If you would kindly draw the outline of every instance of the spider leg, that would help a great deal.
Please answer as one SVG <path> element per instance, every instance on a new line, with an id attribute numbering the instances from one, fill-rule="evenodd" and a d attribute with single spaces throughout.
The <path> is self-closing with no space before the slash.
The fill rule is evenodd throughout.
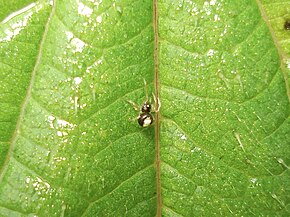
<path id="1" fill-rule="evenodd" d="M 161 107 L 161 103 L 159 98 L 156 98 L 155 94 L 153 93 L 152 93 L 154 101 L 154 112 L 159 112 L 159 111 Z"/>
<path id="2" fill-rule="evenodd" d="M 139 111 L 141 109 L 139 107 L 141 106 L 139 106 L 134 102 L 130 100 L 127 100 L 127 102 L 131 104 L 136 111 Z"/>
<path id="3" fill-rule="evenodd" d="M 134 118 L 131 118 L 127 119 L 131 122 L 134 122 L 138 120 L 140 116 L 139 114 L 138 116 Z"/>
<path id="4" fill-rule="evenodd" d="M 146 101 L 147 103 L 149 99 L 148 94 L 148 88 L 147 83 L 145 79 L 143 79 L 144 85 L 145 96 L 146 98 L 145 97 Z"/>

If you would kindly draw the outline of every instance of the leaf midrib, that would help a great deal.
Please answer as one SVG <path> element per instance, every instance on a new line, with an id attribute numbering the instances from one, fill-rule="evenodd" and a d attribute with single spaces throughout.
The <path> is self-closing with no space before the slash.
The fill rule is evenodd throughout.
<path id="1" fill-rule="evenodd" d="M 160 115 L 159 110 L 155 115 L 156 122 L 155 127 L 155 145 L 156 155 L 155 159 L 156 169 L 156 181 L 157 205 L 156 216 L 159 217 L 161 216 L 162 210 L 161 187 L 160 172 L 161 174 L 160 167 Z M 159 87 L 160 89 L 159 82 L 159 61 L 158 63 L 159 57 L 159 49 L 158 26 L 158 15 L 157 0 L 153 0 L 153 18 L 154 40 L 154 77 L 155 95 L 158 100 L 159 98 Z"/>

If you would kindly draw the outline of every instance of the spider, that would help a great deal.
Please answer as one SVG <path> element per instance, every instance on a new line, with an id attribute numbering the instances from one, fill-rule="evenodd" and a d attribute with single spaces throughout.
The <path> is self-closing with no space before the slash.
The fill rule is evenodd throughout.
<path id="1" fill-rule="evenodd" d="M 152 112 L 155 113 L 159 112 L 161 105 L 159 98 L 157 99 L 155 95 L 153 94 L 154 103 L 153 107 L 152 104 L 149 100 L 148 94 L 147 83 L 144 78 L 144 84 L 145 94 L 146 98 L 144 102 L 141 106 L 141 109 L 138 105 L 132 101 L 128 100 L 129 103 L 133 105 L 134 109 L 138 111 L 139 109 L 139 114 L 137 118 L 138 122 L 139 125 L 145 128 L 150 126 L 154 121 L 154 116 L 153 118 Z"/>

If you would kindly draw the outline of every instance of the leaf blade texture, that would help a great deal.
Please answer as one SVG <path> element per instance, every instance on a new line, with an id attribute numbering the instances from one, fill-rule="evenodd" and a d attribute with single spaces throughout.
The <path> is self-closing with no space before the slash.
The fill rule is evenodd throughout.
<path id="1" fill-rule="evenodd" d="M 157 215 L 168 216 L 289 216 L 289 175 L 290 128 L 289 113 L 289 31 L 285 30 L 284 23 L 288 20 L 287 1 L 165 1 L 41 1 L 22 1 L 1 2 L 0 23 L 0 152 L 0 216 L 153 216 Z M 128 101 L 136 103 L 138 108 L 148 98 L 154 104 L 153 92 L 157 92 L 162 105 L 152 127 L 142 129 L 137 122 L 138 112 Z M 148 85 L 144 88 L 144 79 Z"/>

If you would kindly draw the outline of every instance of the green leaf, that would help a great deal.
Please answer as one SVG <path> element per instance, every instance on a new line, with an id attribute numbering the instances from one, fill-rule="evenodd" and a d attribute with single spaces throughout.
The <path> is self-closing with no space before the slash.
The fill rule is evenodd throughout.
<path id="1" fill-rule="evenodd" d="M 289 42 L 290 32 L 283 27 L 289 18 L 289 1 L 171 1 L 167 0 L 151 1 L 105 1 L 99 0 L 77 1 L 0 1 L 0 209 L 0 216 L 233 216 L 288 216 L 290 212 L 290 173 L 289 68 Z M 136 118 L 139 113 L 128 101 L 135 102 L 140 108 L 146 97 L 146 86 L 144 91 L 144 79 L 148 85 L 148 96 L 153 105 L 154 125 L 148 128 L 139 127 Z M 161 110 L 156 114 L 153 93 L 161 100 Z"/>
<path id="2" fill-rule="evenodd" d="M 289 216 L 290 189 L 289 187 L 290 141 L 289 100 L 287 94 L 286 70 L 281 59 L 283 54 L 275 45 L 280 43 L 272 36 L 276 33 L 269 31 L 268 21 L 263 4 L 254 1 L 198 2 L 185 1 L 177 2 L 163 0 L 159 2 L 160 66 L 160 78 L 162 106 L 162 114 L 160 142 L 161 152 L 161 181 L 164 216 L 227 216 L 231 215 L 242 216 Z M 264 7 L 274 8 L 272 4 Z"/>

